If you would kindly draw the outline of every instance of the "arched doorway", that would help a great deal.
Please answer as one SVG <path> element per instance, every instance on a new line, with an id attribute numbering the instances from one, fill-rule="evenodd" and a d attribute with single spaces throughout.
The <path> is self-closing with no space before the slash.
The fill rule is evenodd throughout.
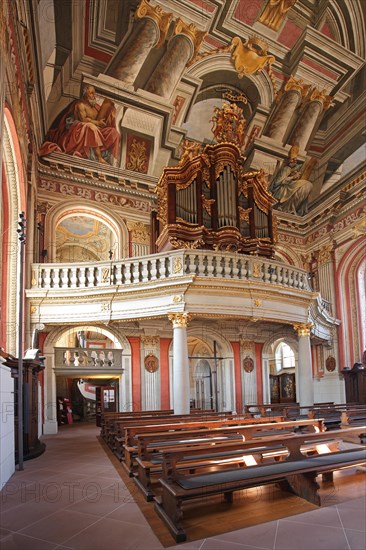
<path id="1" fill-rule="evenodd" d="M 298 360 L 297 345 L 295 341 L 290 338 L 279 337 L 275 337 L 272 341 L 265 344 L 263 348 L 262 365 L 263 387 L 263 399 L 264 403 L 294 403 L 298 401 Z"/>
<path id="2" fill-rule="evenodd" d="M 116 330 L 102 327 L 86 326 L 77 327 L 63 327 L 51 332 L 45 340 L 44 350 L 46 369 L 45 374 L 44 397 L 44 434 L 57 433 L 59 424 L 69 424 L 71 420 L 96 420 L 101 408 L 105 410 L 130 410 L 132 405 L 131 366 L 131 351 L 129 341 Z M 72 415 L 67 418 L 68 413 Z"/>

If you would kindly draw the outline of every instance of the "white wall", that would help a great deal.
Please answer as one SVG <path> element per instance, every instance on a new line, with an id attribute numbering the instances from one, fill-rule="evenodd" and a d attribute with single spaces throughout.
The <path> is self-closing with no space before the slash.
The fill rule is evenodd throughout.
<path id="1" fill-rule="evenodd" d="M 0 491 L 15 471 L 14 440 L 14 380 L 11 376 L 10 368 L 0 364 L 0 404 L 1 408 L 0 421 Z"/>

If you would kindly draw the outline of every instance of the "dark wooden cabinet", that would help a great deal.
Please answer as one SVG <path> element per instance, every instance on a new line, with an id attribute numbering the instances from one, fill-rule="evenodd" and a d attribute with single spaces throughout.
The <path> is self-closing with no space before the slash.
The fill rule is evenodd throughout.
<path id="1" fill-rule="evenodd" d="M 116 387 L 112 386 L 96 386 L 96 425 L 101 427 L 101 417 L 104 412 L 117 412 L 117 396 Z"/>
<path id="2" fill-rule="evenodd" d="M 346 401 L 348 403 L 355 403 L 366 404 L 366 365 L 361 363 L 355 363 L 352 369 L 343 369 L 342 373 L 345 381 Z"/>
<path id="3" fill-rule="evenodd" d="M 26 460 L 37 457 L 45 451 L 45 444 L 39 440 L 38 433 L 39 411 L 39 378 L 40 374 L 44 369 L 43 358 L 39 354 L 39 350 L 35 349 L 28 349 L 22 362 L 23 382 L 22 388 L 23 396 L 23 459 Z M 2 351 L 0 355 L 5 359 L 5 365 L 11 368 L 12 377 L 14 378 L 14 406 L 15 462 L 18 463 L 18 397 L 19 393 L 18 374 L 18 359 Z"/>
<path id="4" fill-rule="evenodd" d="M 296 396 L 295 373 L 283 373 L 279 375 L 270 375 L 270 383 L 271 403 L 294 403 L 296 400 Z"/>

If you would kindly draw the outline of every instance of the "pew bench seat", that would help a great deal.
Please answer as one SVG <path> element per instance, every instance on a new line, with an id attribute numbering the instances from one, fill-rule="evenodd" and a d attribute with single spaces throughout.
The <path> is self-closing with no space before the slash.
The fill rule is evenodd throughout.
<path id="1" fill-rule="evenodd" d="M 290 490 L 299 496 L 318 506 L 321 504 L 318 492 L 319 486 L 316 480 L 317 474 L 325 474 L 328 480 L 332 479 L 333 471 L 347 467 L 358 466 L 366 462 L 365 447 L 361 447 L 350 449 L 306 456 L 301 453 L 301 447 L 307 443 L 318 445 L 323 443 L 325 433 L 292 436 L 282 441 L 283 445 L 288 448 L 289 454 L 285 460 L 275 461 L 248 466 L 244 468 L 230 468 L 217 466 L 216 471 L 191 474 L 189 470 L 181 472 L 177 466 L 189 454 L 198 455 L 204 451 L 187 449 L 187 451 L 165 453 L 163 459 L 163 475 L 159 480 L 161 488 L 161 495 L 155 497 L 155 508 L 158 514 L 165 522 L 177 542 L 182 542 L 186 540 L 186 534 L 183 523 L 183 507 L 191 500 L 204 499 L 216 495 L 223 495 L 226 503 L 233 503 L 233 492 L 253 487 L 269 484 L 278 483 L 283 490 Z M 349 428 L 349 430 L 339 430 L 337 436 L 352 430 L 356 433 L 362 433 L 362 428 Z M 263 439 L 257 446 L 263 446 Z M 259 448 L 254 445 L 252 452 Z"/>
<path id="2" fill-rule="evenodd" d="M 181 473 L 188 471 L 192 474 L 204 470 L 211 471 L 219 462 L 220 468 L 247 467 L 257 463 L 263 463 L 269 460 L 274 461 L 284 460 L 288 456 L 288 452 L 280 440 L 273 439 L 273 443 L 251 448 L 243 447 L 243 444 L 235 444 L 229 450 L 229 441 L 207 447 L 207 452 L 199 455 L 200 456 L 187 454 L 176 466 L 176 470 Z M 163 473 L 164 449 L 161 452 L 155 455 L 149 460 L 135 459 L 137 464 L 137 471 L 134 475 L 134 481 L 144 495 L 147 501 L 152 501 L 156 495 L 156 490 L 153 482 L 157 477 Z M 309 443 L 311 444 L 304 444 L 301 448 L 301 452 L 308 456 L 322 452 L 317 444 Z M 323 441 L 323 445 L 327 446 L 326 452 L 333 452 L 339 449 L 341 439 L 328 439 Z M 169 453 L 169 448 L 164 451 Z M 255 445 L 254 441 L 251 445 Z"/>

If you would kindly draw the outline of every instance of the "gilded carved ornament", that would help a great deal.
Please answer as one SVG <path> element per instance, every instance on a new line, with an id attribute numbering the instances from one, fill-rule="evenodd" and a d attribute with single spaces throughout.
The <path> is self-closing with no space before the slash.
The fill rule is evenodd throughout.
<path id="1" fill-rule="evenodd" d="M 146 347 L 157 347 L 159 344 L 160 340 L 159 336 L 141 336 L 140 340 L 144 345 Z"/>
<path id="2" fill-rule="evenodd" d="M 175 303 L 179 303 L 183 302 L 183 296 L 181 295 L 176 295 L 172 296 L 172 302 Z"/>
<path id="3" fill-rule="evenodd" d="M 134 243 L 143 244 L 149 244 L 150 240 L 150 234 L 148 228 L 141 222 L 128 222 L 127 224 L 129 231 L 131 231 L 132 236 L 132 240 Z"/>
<path id="4" fill-rule="evenodd" d="M 214 202 L 215 204 L 215 199 L 207 199 L 203 194 L 201 195 L 202 205 L 203 207 L 210 216 L 211 214 L 211 209 Z"/>
<path id="5" fill-rule="evenodd" d="M 130 148 L 128 152 L 128 157 L 126 163 L 126 168 L 129 170 L 142 173 L 146 173 L 148 168 L 149 157 L 147 153 L 146 144 L 143 142 L 133 138 Z"/>
<path id="6" fill-rule="evenodd" d="M 244 354 L 245 350 L 247 352 L 254 352 L 254 342 L 247 340 L 240 339 L 240 345 Z"/>
<path id="7" fill-rule="evenodd" d="M 262 39 L 256 36 L 250 37 L 243 43 L 240 37 L 237 36 L 232 39 L 232 59 L 239 78 L 252 74 L 256 74 L 267 66 L 272 64 L 275 60 L 275 57 L 271 55 L 267 55 L 268 49 L 268 44 Z"/>
<path id="8" fill-rule="evenodd" d="M 240 206 L 238 208 L 240 221 L 244 221 L 249 224 L 250 212 L 251 214 L 252 208 L 249 208 L 245 209 Z"/>
<path id="9" fill-rule="evenodd" d="M 317 260 L 319 265 L 322 264 L 329 262 L 331 259 L 332 252 L 333 250 L 333 246 L 331 245 L 325 245 L 320 249 L 318 253 Z"/>
<path id="10" fill-rule="evenodd" d="M 171 22 L 173 18 L 173 13 L 165 13 L 159 5 L 153 6 L 146 0 L 141 0 L 141 1 L 135 13 L 135 19 L 140 19 L 146 17 L 151 19 L 155 21 L 160 31 L 160 35 L 159 40 L 155 47 L 159 48 L 164 42 Z"/>
<path id="11" fill-rule="evenodd" d="M 187 37 L 191 42 L 194 50 L 191 58 L 195 56 L 199 49 L 204 39 L 208 34 L 206 31 L 202 31 L 198 30 L 196 26 L 192 23 L 189 24 L 185 22 L 179 17 L 175 22 L 175 26 L 171 38 L 178 35 L 183 35 Z"/>
<path id="12" fill-rule="evenodd" d="M 168 316 L 169 320 L 173 323 L 173 328 L 185 328 L 189 325 L 188 324 L 192 318 L 192 314 L 185 312 L 176 312 L 172 313 L 169 313 Z"/>
<path id="13" fill-rule="evenodd" d="M 297 332 L 298 336 L 310 336 L 311 329 L 313 328 L 313 323 L 309 322 L 305 323 L 293 324 L 293 327 L 296 332 Z"/>
<path id="14" fill-rule="evenodd" d="M 201 248 L 204 244 L 204 242 L 202 239 L 198 239 L 194 241 L 184 241 L 180 239 L 178 239 L 174 237 L 170 237 L 169 241 L 172 246 L 176 249 L 197 249 Z"/>
<path id="15" fill-rule="evenodd" d="M 172 267 L 173 274 L 176 274 L 181 272 L 183 268 L 181 258 L 175 257 L 173 260 L 173 269 Z"/>
<path id="16" fill-rule="evenodd" d="M 252 273 L 253 277 L 258 278 L 260 278 L 262 275 L 262 268 L 261 270 L 262 264 L 255 262 L 257 263 L 253 263 L 252 269 Z"/>
<path id="17" fill-rule="evenodd" d="M 297 0 L 269 0 L 266 6 L 259 19 L 262 24 L 275 31 L 278 31 L 287 13 Z"/>
<path id="18" fill-rule="evenodd" d="M 276 243 L 277 243 L 279 239 L 278 224 L 278 217 L 273 212 L 272 215 L 272 234 L 273 242 Z"/>

